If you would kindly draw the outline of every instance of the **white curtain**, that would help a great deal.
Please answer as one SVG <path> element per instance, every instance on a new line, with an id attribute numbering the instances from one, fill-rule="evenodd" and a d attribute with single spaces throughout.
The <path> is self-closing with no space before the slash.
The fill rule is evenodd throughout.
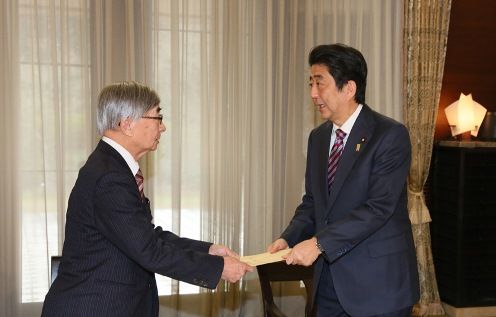
<path id="1" fill-rule="evenodd" d="M 7 67 L 2 67 L 2 83 L 9 88 L 7 96 L 2 93 L 2 98 L 12 98 L 2 102 L 2 118 L 8 124 L 2 128 L 9 128 L 8 140 L 2 140 L 2 148 L 6 148 L 7 175 L 14 176 L 2 179 L 2 207 L 1 214 L 5 219 L 0 224 L 0 232 L 9 236 L 1 241 L 9 244 L 9 248 L 3 250 L 0 259 L 3 274 L 10 283 L 1 289 L 8 294 L 6 304 L 1 306 L 5 316 L 39 316 L 41 304 L 49 285 L 49 257 L 60 253 L 63 240 L 66 202 L 79 168 L 84 161 L 91 148 L 91 126 L 93 114 L 88 106 L 90 102 L 89 25 L 88 5 L 86 1 L 54 1 L 42 0 L 34 1 L 22 0 L 18 1 L 2 1 L 2 9 L 7 8 L 9 12 L 2 11 L 2 30 L 10 40 L 2 53 L 9 52 L 13 54 L 7 59 L 2 58 L 2 63 L 8 63 Z"/>
<path id="2" fill-rule="evenodd" d="M 2 162 L 0 166 L 0 301 L 0 316 L 17 316 L 19 312 L 19 304 L 21 297 L 21 288 L 20 281 L 21 275 L 20 262 L 20 235 L 19 190 L 17 152 L 19 133 L 19 116 L 22 112 L 18 111 L 18 95 L 17 84 L 19 76 L 18 65 L 19 58 L 18 54 L 17 6 L 8 1 L 0 1 L 0 70 L 0 121 L 0 145 L 2 156 Z"/>
<path id="3" fill-rule="evenodd" d="M 342 42 L 356 47 L 364 53 L 369 65 L 367 101 L 375 110 L 401 119 L 401 82 L 400 69 L 402 1 L 392 0 L 330 0 L 296 1 L 190 0 L 107 1 L 87 0 L 24 0 L 13 3 L 1 0 L 2 42 L 1 103 L 3 130 L 0 140 L 5 153 L 1 182 L 0 223 L 1 315 L 10 316 L 18 309 L 24 316 L 38 316 L 48 285 L 49 256 L 61 253 L 67 199 L 79 169 L 95 144 L 94 111 L 96 96 L 104 85 L 117 80 L 133 79 L 152 85 L 161 96 L 167 130 L 162 137 L 159 149 L 144 160 L 147 195 L 151 197 L 156 223 L 181 235 L 226 244 L 244 254 L 260 253 L 285 228 L 302 196 L 307 134 L 318 122 L 308 94 L 308 74 L 307 55 L 312 46 L 323 43 Z M 162 316 L 261 316 L 261 297 L 255 272 L 236 285 L 220 284 L 216 292 L 211 292 L 158 276 Z M 283 309 L 293 317 L 303 314 L 303 291 L 296 287 L 281 287 Z"/>
<path id="4" fill-rule="evenodd" d="M 98 94 L 103 87 L 114 82 L 126 80 L 133 80 L 149 85 L 153 77 L 154 67 L 152 63 L 151 51 L 151 1 L 119 0 L 87 0 L 90 4 L 90 37 L 91 71 L 92 104 L 95 108 Z"/>

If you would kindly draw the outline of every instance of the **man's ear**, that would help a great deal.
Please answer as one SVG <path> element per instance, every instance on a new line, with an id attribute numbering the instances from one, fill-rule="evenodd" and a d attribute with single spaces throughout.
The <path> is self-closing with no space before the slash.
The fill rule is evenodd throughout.
<path id="1" fill-rule="evenodd" d="M 353 100 L 355 97 L 357 90 L 357 86 L 355 81 L 351 80 L 350 80 L 344 85 L 343 89 L 345 92 L 348 100 Z"/>
<path id="2" fill-rule="evenodd" d="M 119 123 L 119 130 L 125 135 L 129 136 L 133 136 L 134 132 L 133 130 L 134 126 L 134 122 L 131 118 L 127 117 L 128 118 L 123 118 Z"/>

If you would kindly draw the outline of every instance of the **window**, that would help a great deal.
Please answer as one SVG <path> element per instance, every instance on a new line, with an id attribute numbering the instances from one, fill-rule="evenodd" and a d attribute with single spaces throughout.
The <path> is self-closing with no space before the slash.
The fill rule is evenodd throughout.
<path id="1" fill-rule="evenodd" d="M 91 132 L 94 128 L 90 86 L 90 15 L 89 1 L 21 0 L 19 9 L 21 104 L 21 113 L 26 116 L 19 120 L 21 125 L 22 223 L 22 302 L 42 302 L 49 287 L 49 268 L 50 256 L 60 254 L 62 250 L 67 200 L 80 168 L 93 148 Z M 173 68 L 171 42 L 173 37 L 171 7 L 170 1 L 159 1 L 159 27 L 153 30 L 157 38 L 155 49 L 157 60 L 157 90 L 162 99 L 166 127 L 175 127 L 164 134 L 158 150 L 154 155 L 156 169 L 152 176 L 154 199 L 154 223 L 188 238 L 200 239 L 201 228 L 200 203 L 200 158 L 198 154 L 201 144 L 199 119 L 200 91 L 199 79 L 194 76 L 200 73 L 200 59 L 192 54 L 200 50 L 200 32 L 198 6 L 190 4 L 189 12 L 180 14 L 179 19 L 188 19 L 187 27 L 181 27 L 179 33 L 182 39 L 188 41 L 188 55 L 181 57 L 181 72 Z M 198 287 L 157 275 L 160 295 L 168 295 L 178 284 L 180 293 L 199 293 Z M 175 92 L 173 77 L 180 73 L 182 94 Z M 180 98 L 185 107 L 180 110 L 174 105 Z"/>
<path id="2" fill-rule="evenodd" d="M 167 131 L 162 134 L 161 143 L 156 152 L 153 177 L 154 195 L 153 199 L 155 224 L 184 237 L 201 240 L 200 188 L 201 184 L 201 127 L 200 122 L 201 88 L 201 32 L 207 32 L 200 27 L 200 1 L 190 1 L 187 8 L 185 2 L 178 2 L 179 6 L 172 15 L 171 1 L 158 1 L 156 9 L 158 13 L 153 16 L 158 17 L 153 30 L 156 41 L 153 48 L 156 63 L 157 91 L 161 98 L 161 106 L 164 110 Z M 156 274 L 159 295 L 168 295 L 172 293 L 172 289 L 179 285 L 179 293 L 184 294 L 199 293 L 199 287 L 186 283 L 179 283 L 169 278 Z M 184 46 L 174 45 L 175 40 L 180 41 Z"/>
<path id="3" fill-rule="evenodd" d="M 21 117 L 19 121 L 21 134 L 20 141 L 22 204 L 22 302 L 43 301 L 49 285 L 49 257 L 61 253 L 61 239 L 68 197 L 77 176 L 78 171 L 88 154 L 91 147 L 91 121 L 89 79 L 89 4 L 85 1 L 36 1 L 22 0 L 19 4 L 20 92 Z"/>

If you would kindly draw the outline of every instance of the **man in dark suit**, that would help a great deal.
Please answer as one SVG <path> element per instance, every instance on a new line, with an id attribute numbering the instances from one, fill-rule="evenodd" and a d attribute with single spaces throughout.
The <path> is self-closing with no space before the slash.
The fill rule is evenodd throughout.
<path id="1" fill-rule="evenodd" d="M 69 199 L 66 221 L 64 248 L 58 274 L 45 299 L 42 316 L 158 316 L 158 297 L 154 272 L 182 281 L 208 288 L 215 288 L 221 278 L 230 282 L 237 282 L 251 267 L 237 259 L 237 254 L 224 246 L 180 237 L 153 225 L 149 200 L 143 195 L 143 178 L 137 161 L 144 155 L 156 149 L 161 135 L 165 130 L 159 105 L 160 99 L 154 91 L 147 87 L 134 82 L 122 82 L 104 88 L 100 94 L 97 113 L 97 128 L 103 137 L 80 171 Z"/>
<path id="2" fill-rule="evenodd" d="M 314 285 L 317 316 L 411 316 L 412 305 L 419 299 L 419 285 L 412 231 L 407 209 L 407 180 L 411 159 L 411 147 L 408 131 L 403 125 L 374 111 L 365 104 L 365 95 L 367 68 L 364 58 L 358 50 L 341 44 L 316 46 L 309 55 L 311 98 L 325 122 L 313 130 L 309 136 L 305 182 L 305 193 L 289 225 L 279 238 L 267 247 L 270 253 L 289 247 L 293 248 L 285 259 L 288 264 L 312 265 L 315 261 Z"/>

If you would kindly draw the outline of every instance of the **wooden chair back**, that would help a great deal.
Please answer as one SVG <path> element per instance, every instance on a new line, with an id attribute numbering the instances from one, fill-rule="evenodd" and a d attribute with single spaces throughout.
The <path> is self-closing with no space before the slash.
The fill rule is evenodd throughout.
<path id="1" fill-rule="evenodd" d="M 256 266 L 258 273 L 262 292 L 263 302 L 264 317 L 286 317 L 284 315 L 274 302 L 271 282 L 298 281 L 303 281 L 306 291 L 307 298 L 305 308 L 305 316 L 310 317 L 315 316 L 315 311 L 312 299 L 313 283 L 313 266 L 307 267 L 296 265 L 288 265 L 283 261 Z"/>

